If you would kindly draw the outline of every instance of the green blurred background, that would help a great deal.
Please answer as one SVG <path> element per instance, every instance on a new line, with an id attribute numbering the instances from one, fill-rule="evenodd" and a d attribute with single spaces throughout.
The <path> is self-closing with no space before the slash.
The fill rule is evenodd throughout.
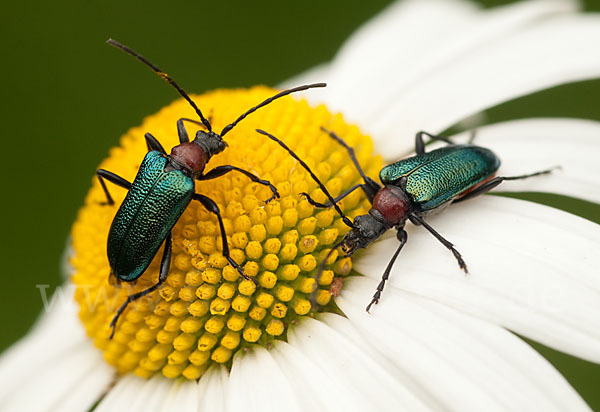
<path id="1" fill-rule="evenodd" d="M 60 283 L 60 260 L 70 228 L 100 161 L 126 130 L 179 96 L 144 67 L 104 43 L 110 36 L 138 50 L 167 71 L 189 92 L 200 92 L 219 87 L 242 87 L 257 84 L 274 85 L 316 64 L 330 60 L 344 40 L 353 30 L 388 4 L 386 0 L 349 0 L 288 2 L 274 1 L 166 2 L 152 1 L 112 2 L 66 0 L 59 2 L 10 2 L 3 5 L 2 34 L 2 99 L 1 103 L 3 158 L 0 175 L 2 192 L 1 212 L 3 225 L 0 250 L 2 285 L 0 289 L 0 351 L 26 333 L 43 306 L 36 284 L 49 284 L 52 292 Z M 490 121 L 535 116 L 567 116 L 600 119 L 600 80 L 563 86 L 522 98 L 488 111 Z M 600 367 L 535 345 L 563 373 L 594 409 L 600 410 Z M 598 205 L 557 196 L 530 195 L 529 199 L 545 202 L 600 223 L 600 209 Z M 600 0 L 583 2 L 587 10 L 600 10 Z M 503 4 L 507 1 L 480 1 L 486 6 Z"/>

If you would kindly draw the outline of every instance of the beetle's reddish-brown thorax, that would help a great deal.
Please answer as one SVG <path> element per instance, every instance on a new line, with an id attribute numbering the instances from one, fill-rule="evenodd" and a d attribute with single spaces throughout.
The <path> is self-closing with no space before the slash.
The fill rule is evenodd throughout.
<path id="1" fill-rule="evenodd" d="M 391 226 L 397 225 L 405 220 L 408 213 L 409 209 L 405 196 L 401 189 L 393 186 L 386 186 L 377 192 L 373 200 L 372 208 L 380 212 L 387 224 Z"/>
<path id="2" fill-rule="evenodd" d="M 208 160 L 208 155 L 202 147 L 192 142 L 185 142 L 173 147 L 170 157 L 176 162 L 186 167 L 195 174 L 199 174 L 203 171 Z"/>

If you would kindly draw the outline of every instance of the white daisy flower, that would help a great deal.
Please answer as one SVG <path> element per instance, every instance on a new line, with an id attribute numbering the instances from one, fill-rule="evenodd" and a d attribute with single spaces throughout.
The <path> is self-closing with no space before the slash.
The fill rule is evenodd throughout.
<path id="1" fill-rule="evenodd" d="M 543 357 L 512 332 L 583 359 L 600 363 L 600 229 L 595 223 L 549 207 L 511 198 L 481 196 L 428 219 L 429 224 L 455 244 L 469 265 L 471 276 L 462 276 L 452 255 L 424 229 L 408 225 L 408 241 L 395 265 L 380 302 L 369 314 L 364 311 L 398 243 L 392 235 L 375 243 L 351 261 L 339 256 L 324 275 L 317 301 L 330 311 L 312 316 L 306 298 L 312 289 L 315 266 L 345 229 L 333 211 L 314 210 L 296 196 L 301 187 L 318 196 L 316 187 L 285 153 L 252 131 L 260 127 L 289 142 L 336 194 L 359 180 L 345 153 L 318 130 L 321 125 L 333 129 L 357 148 L 358 159 L 372 177 L 381 165 L 367 138 L 328 111 L 339 112 L 373 137 L 374 149 L 389 163 L 412 151 L 415 131 L 438 133 L 487 108 L 513 98 L 556 85 L 600 76 L 600 16 L 579 14 L 572 1 L 530 1 L 487 11 L 459 0 L 411 0 L 395 3 L 352 35 L 333 61 L 289 81 L 288 86 L 327 80 L 329 87 L 304 94 L 309 101 L 328 105 L 312 108 L 300 101 L 277 102 L 257 113 L 227 137 L 230 147 L 214 160 L 249 165 L 261 177 L 275 182 L 283 197 L 277 202 L 264 206 L 264 192 L 239 176 L 196 186 L 222 206 L 234 257 L 246 262 L 244 268 L 259 280 L 259 289 L 238 280 L 234 271 L 222 261 L 213 218 L 197 206 L 190 206 L 174 230 L 174 252 L 169 279 L 151 301 L 134 305 L 121 317 L 112 341 L 107 326 L 116 308 L 108 303 L 121 303 L 130 291 L 109 286 L 105 238 L 115 210 L 101 205 L 103 193 L 95 183 L 73 229 L 72 282 L 48 303 L 49 308 L 29 334 L 0 357 L 0 410 L 13 411 L 137 411 L 406 410 L 590 410 L 577 393 Z M 561 164 L 562 170 L 550 175 L 502 184 L 498 191 L 546 191 L 600 202 L 600 177 L 595 161 L 600 148 L 600 123 L 575 119 L 526 119 L 479 127 L 476 144 L 492 149 L 502 159 L 501 174 L 509 177 Z M 168 148 L 177 144 L 172 125 L 177 118 L 193 115 L 186 103 L 179 100 L 128 133 L 102 166 L 132 179 L 145 151 L 143 132 L 152 131 Z M 214 124 L 223 125 L 236 113 L 273 91 L 256 88 L 246 91 L 219 91 L 196 97 L 199 107 L 214 108 Z M 334 309 L 328 289 L 334 278 L 348 275 L 351 269 L 364 276 L 347 276 Z M 353 218 L 370 206 L 357 196 L 342 205 Z M 136 288 L 151 284 L 158 261 Z M 124 198 L 124 191 L 112 189 L 116 199 Z"/>

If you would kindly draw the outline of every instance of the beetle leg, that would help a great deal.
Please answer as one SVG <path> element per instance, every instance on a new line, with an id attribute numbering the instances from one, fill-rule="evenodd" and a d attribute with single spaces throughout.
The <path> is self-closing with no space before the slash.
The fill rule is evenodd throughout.
<path id="1" fill-rule="evenodd" d="M 371 204 L 376 193 L 381 187 L 377 182 L 367 176 L 362 169 L 357 159 L 353 148 L 351 147 L 342 139 L 334 132 L 323 127 L 321 127 L 321 130 L 326 133 L 339 144 L 344 147 L 347 151 L 355 167 L 365 182 L 366 188 L 363 188 L 369 199 Z"/>
<path id="2" fill-rule="evenodd" d="M 104 191 L 107 198 L 106 204 L 110 205 L 114 205 L 114 201 L 109 192 L 104 180 L 105 179 L 115 184 L 128 190 L 130 189 L 131 183 L 119 176 L 115 174 L 104 169 L 98 169 L 96 174 L 101 185 Z"/>
<path id="3" fill-rule="evenodd" d="M 468 139 L 468 144 L 472 144 L 475 140 L 477 136 L 477 129 L 472 129 L 470 133 L 469 140 Z"/>
<path id="4" fill-rule="evenodd" d="M 401 250 L 407 241 L 407 232 L 402 228 L 398 230 L 397 237 L 400 243 L 396 251 L 392 257 L 385 270 L 382 276 L 382 278 L 371 301 L 366 308 L 367 313 L 373 304 L 377 304 L 380 298 L 386 282 L 389 278 L 390 273 L 395 261 Z"/>
<path id="5" fill-rule="evenodd" d="M 326 203 L 321 203 L 317 202 L 311 198 L 309 194 L 305 192 L 301 192 L 300 195 L 305 197 L 306 200 L 312 205 L 319 208 L 329 208 L 333 206 L 333 203 L 330 202 Z M 361 188 L 367 193 L 365 188 L 366 184 L 357 184 L 352 187 L 345 192 L 333 199 L 337 204 L 341 200 L 346 197 L 359 188 Z"/>
<path id="6" fill-rule="evenodd" d="M 187 118 L 180 118 L 177 122 L 177 127 L 180 143 L 185 143 L 189 142 L 189 138 L 187 130 L 185 127 L 184 122 L 185 121 L 196 124 L 197 125 L 207 127 L 201 122 L 200 122 Z"/>
<path id="7" fill-rule="evenodd" d="M 468 193 L 464 196 L 457 199 L 452 202 L 456 203 L 473 198 L 477 196 L 485 193 L 497 186 L 501 183 L 506 180 L 517 180 L 551 173 L 556 167 L 548 169 L 529 174 L 516 176 L 511 176 L 507 177 L 503 176 L 499 176 L 492 179 Z"/>
<path id="8" fill-rule="evenodd" d="M 269 181 L 260 179 L 255 175 L 250 172 L 240 168 L 233 166 L 229 165 L 225 165 L 216 167 L 205 174 L 199 177 L 198 180 L 208 180 L 216 178 L 221 176 L 234 170 L 239 172 L 245 175 L 252 180 L 252 181 L 269 187 L 272 192 L 272 196 L 265 201 L 268 203 L 272 200 L 280 197 L 280 196 L 275 186 L 272 185 Z"/>
<path id="9" fill-rule="evenodd" d="M 419 155 L 425 153 L 425 142 L 424 144 L 423 136 L 429 137 L 431 141 L 436 140 L 443 141 L 451 145 L 455 144 L 446 137 L 442 136 L 434 135 L 424 131 L 419 131 L 415 136 L 415 152 Z"/>
<path id="10" fill-rule="evenodd" d="M 127 300 L 119 307 L 109 326 L 112 330 L 110 337 L 111 340 L 114 335 L 118 319 L 127 307 L 129 303 L 133 302 L 151 293 L 160 287 L 166 280 L 169 270 L 172 251 L 172 236 L 170 231 L 166 238 L 164 252 L 161 261 L 159 278 L 156 284 L 142 291 L 128 296 Z"/>
<path id="11" fill-rule="evenodd" d="M 217 204 L 213 200 L 206 196 L 197 193 L 193 195 L 193 199 L 201 202 L 204 207 L 210 212 L 216 215 L 219 224 L 222 240 L 222 255 L 226 258 L 230 265 L 234 267 L 243 278 L 247 280 L 251 280 L 253 282 L 257 285 L 257 280 L 245 274 L 243 270 L 231 257 L 229 251 L 229 247 L 227 241 L 227 235 L 224 226 L 220 211 Z"/>
<path id="12" fill-rule="evenodd" d="M 424 219 L 413 213 L 409 215 L 409 218 L 414 224 L 423 226 L 447 248 L 452 252 L 457 261 L 460 268 L 467 274 L 468 274 L 467 266 L 462 257 L 460 253 L 455 249 L 453 244 L 447 240 L 430 226 Z"/>
<path id="13" fill-rule="evenodd" d="M 145 138 L 147 145 L 148 151 L 152 151 L 153 150 L 161 152 L 163 155 L 167 155 L 166 151 L 165 150 L 161 144 L 152 134 L 148 133 L 145 134 Z"/>

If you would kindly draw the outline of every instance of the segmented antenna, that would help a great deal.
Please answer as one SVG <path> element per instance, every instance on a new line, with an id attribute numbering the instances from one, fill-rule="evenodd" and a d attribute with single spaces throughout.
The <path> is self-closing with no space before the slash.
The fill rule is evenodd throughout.
<path id="1" fill-rule="evenodd" d="M 145 58 L 128 47 L 112 39 L 108 39 L 106 42 L 110 45 L 119 49 L 132 56 L 149 67 L 164 80 L 176 89 L 179 93 L 194 109 L 200 118 L 203 124 L 208 129 L 209 133 L 212 129 L 210 122 L 204 117 L 201 111 L 193 101 L 187 94 L 171 77 Z"/>
<path id="2" fill-rule="evenodd" d="M 273 101 L 277 99 L 298 91 L 306 90 L 312 88 L 326 87 L 326 83 L 316 83 L 312 84 L 304 85 L 285 90 L 267 99 L 258 105 L 250 109 L 246 112 L 240 116 L 232 123 L 224 127 L 220 135 L 222 137 L 227 133 L 234 127 L 242 120 L 250 114 L 262 107 L 266 106 Z"/>
<path id="3" fill-rule="evenodd" d="M 301 159 L 284 143 L 276 137 L 261 129 L 256 129 L 257 132 L 266 136 L 272 140 L 276 142 L 287 151 L 292 157 L 296 159 L 311 176 L 321 189 L 330 201 L 337 212 L 338 212 L 345 224 L 351 228 L 355 228 L 353 224 L 344 214 L 337 204 L 335 200 L 323 184 L 319 179 L 312 171 L 308 165 Z"/>

